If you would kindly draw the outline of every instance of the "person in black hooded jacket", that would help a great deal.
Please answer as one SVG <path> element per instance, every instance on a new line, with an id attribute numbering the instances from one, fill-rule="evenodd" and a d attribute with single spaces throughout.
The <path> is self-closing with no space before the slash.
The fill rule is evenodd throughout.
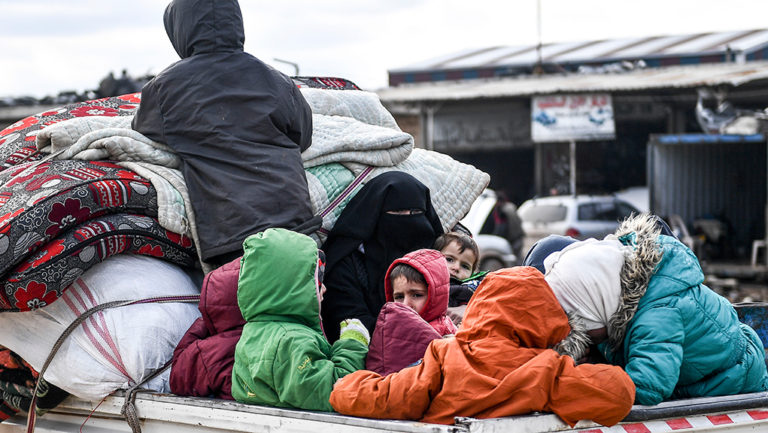
<path id="1" fill-rule="evenodd" d="M 179 154 L 198 228 L 201 259 L 215 265 L 223 264 L 242 254 L 242 243 L 248 235 L 273 227 L 287 228 L 307 234 L 319 227 L 320 217 L 313 218 L 307 183 L 300 154 L 310 146 L 312 127 L 311 109 L 290 78 L 243 51 L 244 31 L 242 16 L 237 0 L 172 0 L 166 9 L 164 16 L 165 29 L 181 60 L 169 66 L 143 87 L 141 103 L 133 121 L 133 129 L 156 141 L 165 143 Z"/>

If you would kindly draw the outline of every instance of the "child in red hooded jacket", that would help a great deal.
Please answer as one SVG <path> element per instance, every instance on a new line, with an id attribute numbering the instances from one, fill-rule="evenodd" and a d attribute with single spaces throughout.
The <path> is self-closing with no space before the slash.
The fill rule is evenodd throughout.
<path id="1" fill-rule="evenodd" d="M 442 253 L 436 250 L 428 249 L 422 249 L 407 254 L 390 265 L 385 276 L 385 294 L 387 302 L 403 303 L 414 310 L 442 336 L 453 334 L 458 330 L 447 315 L 448 300 L 450 291 L 450 276 L 447 263 Z"/>
<path id="2" fill-rule="evenodd" d="M 422 249 L 407 254 L 390 265 L 385 276 L 385 294 L 387 302 L 380 312 L 371 340 L 370 350 L 366 362 L 366 369 L 384 374 L 397 371 L 421 359 L 427 347 L 431 341 L 456 332 L 457 328 L 447 315 L 450 277 L 446 260 L 441 252 L 431 249 Z"/>

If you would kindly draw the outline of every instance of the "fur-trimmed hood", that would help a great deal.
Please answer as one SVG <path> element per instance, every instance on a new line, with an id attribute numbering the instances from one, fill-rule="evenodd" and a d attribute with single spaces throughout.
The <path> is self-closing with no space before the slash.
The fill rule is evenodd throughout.
<path id="1" fill-rule="evenodd" d="M 610 318 L 608 330 L 609 337 L 608 344 L 614 352 L 620 350 L 627 328 L 637 310 L 640 300 L 646 293 L 650 280 L 662 258 L 662 250 L 657 242 L 661 231 L 652 216 L 646 213 L 642 213 L 626 219 L 620 226 L 615 233 L 616 238 L 625 245 L 632 247 L 632 251 L 625 259 L 621 272 L 621 296 L 618 310 Z"/>
<path id="2" fill-rule="evenodd" d="M 568 319 L 571 330 L 569 334 L 552 348 L 561 355 L 567 355 L 573 358 L 577 364 L 587 354 L 587 350 L 591 340 L 587 332 L 585 324 L 577 314 L 569 314 Z"/>

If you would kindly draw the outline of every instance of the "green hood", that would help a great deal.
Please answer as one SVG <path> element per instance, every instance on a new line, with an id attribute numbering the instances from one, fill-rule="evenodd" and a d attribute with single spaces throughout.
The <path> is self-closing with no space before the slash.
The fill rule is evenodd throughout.
<path id="1" fill-rule="evenodd" d="M 317 243 L 307 236 L 284 229 L 269 229 L 248 237 L 243 243 L 244 251 L 238 283 L 238 304 L 246 322 L 263 321 L 283 321 L 300 323 L 321 333 L 319 301 L 317 295 L 316 275 L 318 262 Z"/>

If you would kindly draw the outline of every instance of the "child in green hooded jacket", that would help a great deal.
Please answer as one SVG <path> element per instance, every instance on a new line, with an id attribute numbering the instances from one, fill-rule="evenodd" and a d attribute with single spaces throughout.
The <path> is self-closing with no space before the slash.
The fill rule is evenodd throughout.
<path id="1" fill-rule="evenodd" d="M 342 321 L 340 338 L 332 345 L 326 340 L 321 326 L 320 305 L 324 288 L 322 284 L 323 260 L 314 240 L 304 235 L 284 229 L 271 229 L 247 237 L 243 244 L 244 250 L 238 284 L 238 304 L 246 322 L 235 352 L 232 386 L 232 394 L 235 400 L 246 403 L 321 411 L 333 411 L 328 400 L 334 384 L 340 378 L 364 367 L 370 338 L 366 329 L 358 319 Z"/>

